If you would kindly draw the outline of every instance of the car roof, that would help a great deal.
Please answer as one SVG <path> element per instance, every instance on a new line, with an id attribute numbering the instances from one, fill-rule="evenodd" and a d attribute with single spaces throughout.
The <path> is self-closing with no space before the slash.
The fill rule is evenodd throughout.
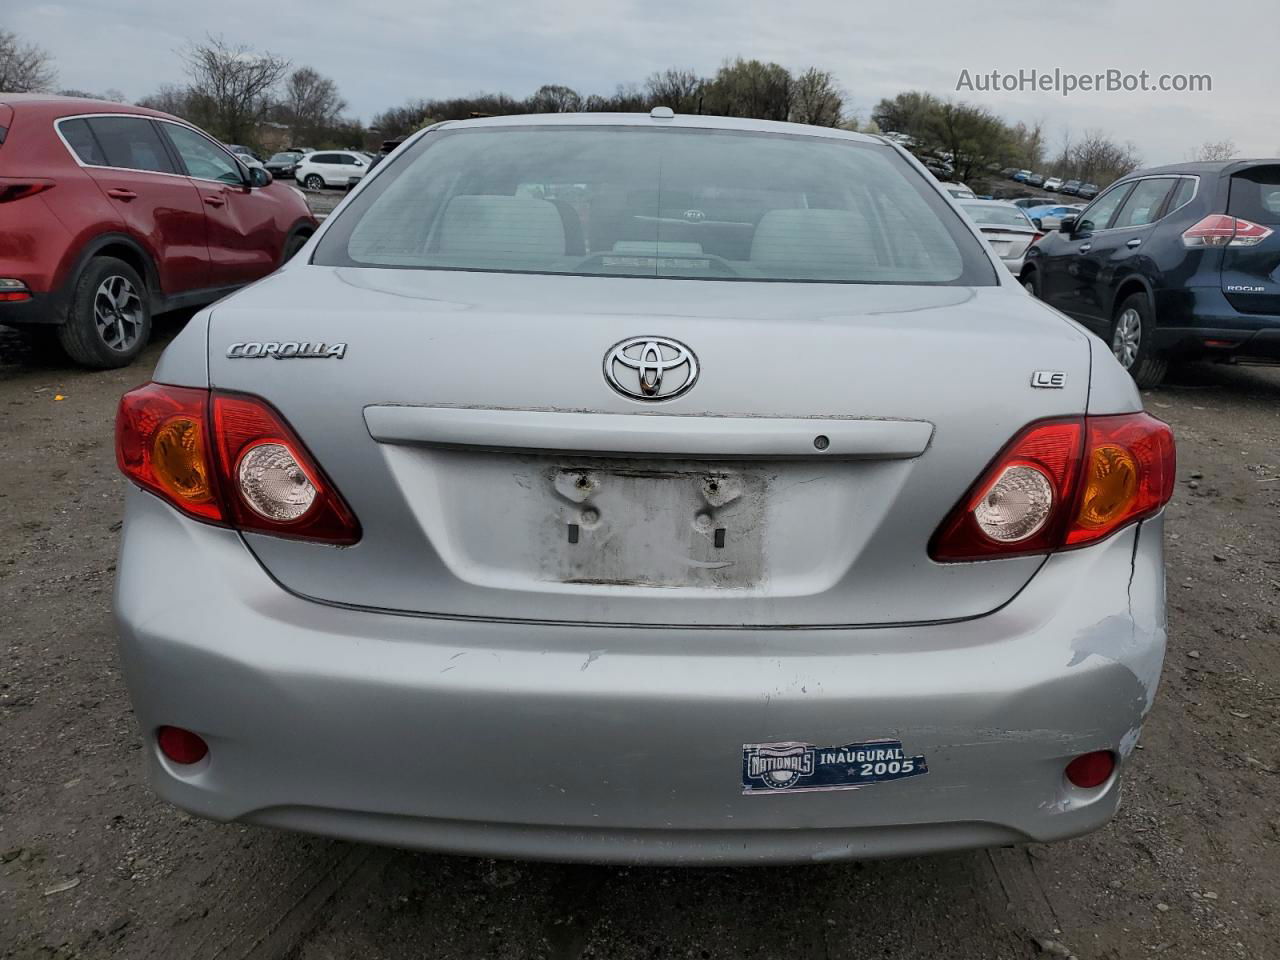
<path id="1" fill-rule="evenodd" d="M 1135 171 L 1120 179 L 1125 180 L 1148 176 L 1168 174 L 1174 175 L 1227 176 L 1257 166 L 1280 165 L 1280 158 L 1259 158 L 1239 159 L 1228 160 L 1200 161 L 1171 164 Z"/>
<path id="2" fill-rule="evenodd" d="M 672 127 L 778 133 L 881 144 L 893 143 L 888 138 L 852 132 L 837 128 L 815 126 L 804 124 L 743 118 L 677 114 L 669 118 L 655 118 L 647 113 L 558 113 L 554 114 L 525 114 L 444 121 L 427 129 L 449 129 L 530 126 L 641 126 Z"/>
<path id="3" fill-rule="evenodd" d="M 185 122 L 174 116 L 148 108 L 129 104 L 90 98 L 57 96 L 51 94 L 27 93 L 23 94 L 0 94 L 0 102 L 21 111 L 23 115 L 33 114 L 47 118 L 99 113 L 108 114 L 135 114 Z"/>

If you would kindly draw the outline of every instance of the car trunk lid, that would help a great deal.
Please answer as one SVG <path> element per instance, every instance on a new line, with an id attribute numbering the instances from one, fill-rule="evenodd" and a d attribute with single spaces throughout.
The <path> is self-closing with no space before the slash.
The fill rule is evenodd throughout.
<path id="1" fill-rule="evenodd" d="M 1006 603 L 1038 569 L 1040 557 L 937 565 L 925 553 L 930 534 L 998 450 L 1028 421 L 1085 410 L 1090 353 L 1084 334 L 1005 288 L 721 282 L 303 266 L 286 270 L 215 308 L 210 330 L 210 380 L 214 387 L 260 394 L 282 412 L 354 509 L 365 533 L 358 545 L 338 549 L 250 533 L 245 540 L 274 578 L 295 593 L 329 602 L 439 616 L 660 625 L 808 626 L 918 622 L 978 616 Z M 612 346 L 633 336 L 670 338 L 693 350 L 701 368 L 696 384 L 679 398 L 653 403 L 630 399 L 608 385 L 601 367 Z M 252 359 L 245 354 L 289 355 L 291 342 L 327 345 L 304 360 Z M 1065 372 L 1064 389 L 1031 389 L 1037 368 Z"/>

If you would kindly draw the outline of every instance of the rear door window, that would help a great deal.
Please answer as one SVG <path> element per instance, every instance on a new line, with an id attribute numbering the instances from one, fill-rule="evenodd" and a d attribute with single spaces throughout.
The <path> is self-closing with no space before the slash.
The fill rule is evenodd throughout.
<path id="1" fill-rule="evenodd" d="M 88 125 L 105 158 L 105 166 L 142 171 L 172 173 L 176 171 L 167 151 L 151 120 L 144 117 L 88 117 Z"/>
<path id="2" fill-rule="evenodd" d="M 1196 194 L 1198 181 L 1191 177 L 1184 177 L 1179 180 L 1168 209 L 1170 214 L 1190 202 Z"/>
<path id="3" fill-rule="evenodd" d="M 1153 178 L 1142 180 L 1138 182 L 1121 208 L 1112 225 L 1116 228 L 1136 227 L 1148 225 L 1160 217 L 1166 199 L 1175 183 L 1174 178 Z"/>
<path id="4" fill-rule="evenodd" d="M 1234 176 L 1231 181 L 1228 209 L 1230 215 L 1261 224 L 1272 225 L 1280 224 L 1280 166 L 1255 167 Z"/>
<path id="5" fill-rule="evenodd" d="M 65 140 L 82 164 L 101 166 L 106 164 L 106 159 L 101 147 L 98 143 L 89 127 L 87 119 L 76 118 L 61 121 L 57 127 Z"/>

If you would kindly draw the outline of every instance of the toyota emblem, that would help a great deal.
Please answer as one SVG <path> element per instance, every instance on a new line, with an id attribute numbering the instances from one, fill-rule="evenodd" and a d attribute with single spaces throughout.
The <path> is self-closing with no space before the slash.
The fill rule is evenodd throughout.
<path id="1" fill-rule="evenodd" d="M 622 395 L 635 400 L 652 401 L 670 400 L 682 395 L 692 388 L 699 374 L 699 366 L 696 356 L 688 346 L 671 338 L 652 336 L 642 336 L 628 339 L 616 344 L 606 353 L 604 361 L 604 376 L 608 383 Z"/>

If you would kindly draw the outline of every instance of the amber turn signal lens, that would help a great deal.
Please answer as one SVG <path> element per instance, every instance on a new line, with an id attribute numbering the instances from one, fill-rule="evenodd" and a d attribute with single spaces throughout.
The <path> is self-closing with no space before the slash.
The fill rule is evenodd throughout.
<path id="1" fill-rule="evenodd" d="M 1085 487 L 1077 520 L 1080 526 L 1095 529 L 1107 527 L 1124 514 L 1132 505 L 1138 489 L 1138 464 L 1128 450 L 1113 444 L 1104 444 L 1094 448 L 1091 452 L 1085 473 Z"/>
<path id="2" fill-rule="evenodd" d="M 180 415 L 171 419 L 162 425 L 156 433 L 152 447 L 151 465 L 156 478 L 170 493 L 189 503 L 207 503 L 213 496 L 207 469 L 202 426 L 197 420 Z"/>

